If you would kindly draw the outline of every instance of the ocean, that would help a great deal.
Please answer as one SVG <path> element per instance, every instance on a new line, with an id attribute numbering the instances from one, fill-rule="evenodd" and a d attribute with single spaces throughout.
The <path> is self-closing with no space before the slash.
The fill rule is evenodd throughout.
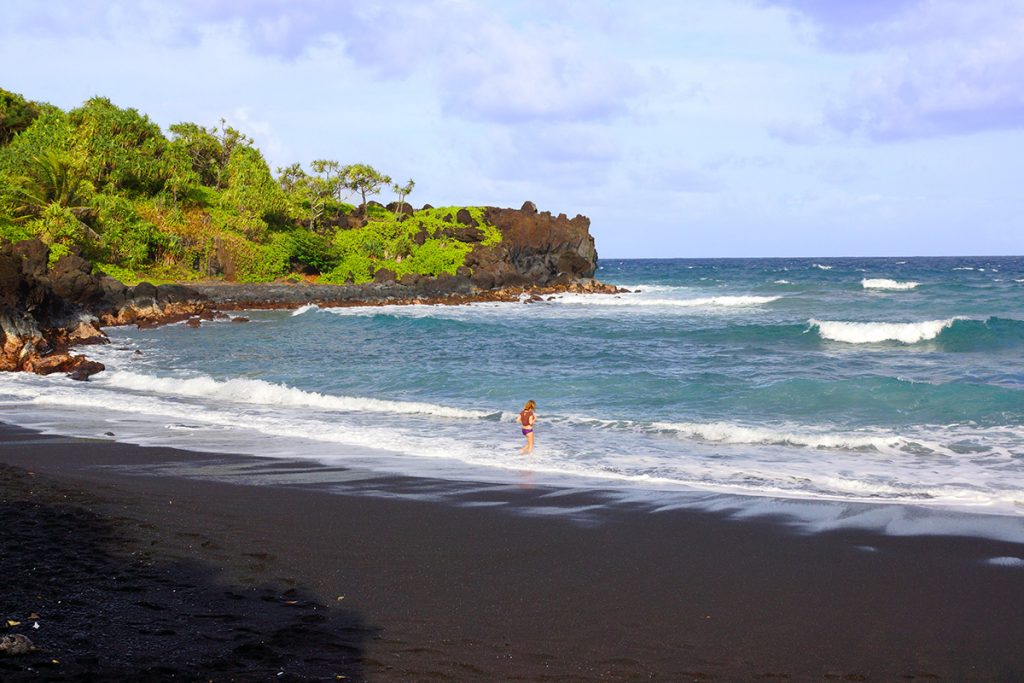
<path id="1" fill-rule="evenodd" d="M 651 501 L 654 506 L 699 505 L 797 517 L 810 528 L 874 525 L 894 533 L 950 529 L 1024 539 L 1024 257 L 736 259 L 601 260 L 596 277 L 632 291 L 617 295 L 555 295 L 533 303 L 480 303 L 456 306 L 384 306 L 249 312 L 250 323 L 212 322 L 194 330 L 180 324 L 149 330 L 108 328 L 112 344 L 83 350 L 109 367 L 87 383 L 23 374 L 0 374 L 0 420 L 56 433 L 223 453 L 243 453 L 435 479 L 608 491 L 616 500 Z M 537 401 L 536 451 L 529 458 L 518 453 L 523 440 L 513 419 L 528 398 Z"/>

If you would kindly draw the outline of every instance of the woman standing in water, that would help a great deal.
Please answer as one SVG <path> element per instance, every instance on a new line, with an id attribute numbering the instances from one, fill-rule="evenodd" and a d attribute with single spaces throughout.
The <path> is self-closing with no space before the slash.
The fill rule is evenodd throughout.
<path id="1" fill-rule="evenodd" d="M 533 400 L 528 400 L 523 409 L 516 418 L 516 422 L 522 425 L 522 433 L 526 438 L 527 442 L 525 446 L 520 449 L 520 453 L 528 454 L 532 454 L 534 443 L 534 430 L 533 428 L 536 418 L 534 411 L 537 403 Z"/>

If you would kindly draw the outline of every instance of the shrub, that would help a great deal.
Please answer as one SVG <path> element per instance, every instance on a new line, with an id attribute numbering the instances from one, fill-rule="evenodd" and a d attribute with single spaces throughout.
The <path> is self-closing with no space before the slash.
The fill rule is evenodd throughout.
<path id="1" fill-rule="evenodd" d="M 236 235 L 224 235 L 222 239 L 228 256 L 235 265 L 235 281 L 247 283 L 269 281 L 286 273 L 290 255 L 290 242 L 286 234 L 275 234 L 268 245 L 257 244 Z"/>
<path id="2" fill-rule="evenodd" d="M 372 280 L 374 269 L 374 261 L 363 253 L 351 252 L 343 257 L 337 266 L 320 280 L 323 282 L 333 284 L 344 284 L 349 281 L 358 284 L 362 284 Z"/>
<path id="3" fill-rule="evenodd" d="M 339 230 L 334 237 L 334 246 L 342 261 L 330 275 L 330 282 L 341 281 L 350 274 L 355 282 L 371 278 L 374 271 L 382 267 L 393 269 L 399 277 L 408 273 L 436 276 L 445 273 L 453 274 L 464 264 L 466 256 L 475 246 L 446 236 L 445 231 L 462 228 L 460 224 L 454 222 L 454 217 L 462 207 L 439 207 L 415 212 L 411 217 L 398 219 L 385 211 L 383 220 L 369 222 L 366 226 L 350 230 Z M 500 230 L 484 221 L 484 209 L 480 207 L 465 207 L 483 233 L 482 245 L 493 245 L 501 240 Z M 418 245 L 413 238 L 423 232 L 423 243 Z"/>
<path id="4" fill-rule="evenodd" d="M 329 272 L 338 264 L 339 258 L 331 242 L 307 229 L 301 228 L 288 233 L 291 260 L 309 267 L 319 273 Z"/>
<path id="5" fill-rule="evenodd" d="M 99 210 L 99 220 L 102 227 L 99 243 L 100 251 L 106 261 L 117 263 L 134 270 L 151 263 L 159 246 L 168 246 L 171 242 L 168 236 L 160 234 L 155 225 L 139 215 L 134 204 L 123 197 L 100 193 L 93 202 Z"/>

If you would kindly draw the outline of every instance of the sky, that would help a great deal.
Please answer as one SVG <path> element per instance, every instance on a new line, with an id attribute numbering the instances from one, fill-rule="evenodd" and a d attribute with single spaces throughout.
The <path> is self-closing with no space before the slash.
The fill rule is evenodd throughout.
<path id="1" fill-rule="evenodd" d="M 144 113 L 164 128 L 183 120 L 213 126 L 223 119 L 252 137 L 273 168 L 322 158 L 370 164 L 399 181 L 416 180 L 410 203 L 518 206 L 530 199 L 544 212 L 587 215 L 602 258 L 687 257 L 1024 255 L 1024 3 L 1020 0 L 394 0 L 53 0 L 43 3 L 0 0 L 0 87 L 68 109 L 97 94 Z"/>

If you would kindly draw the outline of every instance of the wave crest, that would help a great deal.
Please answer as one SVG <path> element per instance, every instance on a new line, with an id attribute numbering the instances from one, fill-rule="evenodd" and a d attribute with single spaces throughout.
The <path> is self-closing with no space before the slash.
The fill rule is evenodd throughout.
<path id="1" fill-rule="evenodd" d="M 894 290 L 910 290 L 919 286 L 920 282 L 908 281 L 899 281 L 881 278 L 866 278 L 862 280 L 862 288 L 867 289 Z"/>
<path id="2" fill-rule="evenodd" d="M 677 433 L 686 437 L 719 443 L 732 444 L 752 444 L 775 445 L 854 450 L 896 448 L 910 444 L 906 438 L 894 435 L 874 436 L 834 433 L 815 433 L 748 427 L 726 422 L 714 422 L 712 423 L 652 423 L 654 428 L 664 431 Z"/>
<path id="3" fill-rule="evenodd" d="M 240 403 L 270 406 L 304 407 L 325 410 L 351 411 L 397 414 L 423 414 L 449 418 L 482 419 L 490 417 L 491 413 L 420 402 L 341 396 L 309 391 L 257 379 L 238 378 L 219 380 L 206 376 L 187 378 L 158 377 L 117 370 L 101 380 L 103 384 L 117 388 L 182 397 L 214 399 Z"/>
<path id="4" fill-rule="evenodd" d="M 318 310 L 319 306 L 315 304 L 310 303 L 302 306 L 294 310 L 291 315 L 293 316 L 298 316 L 308 312 Z"/>
<path id="5" fill-rule="evenodd" d="M 642 298 L 634 296 L 610 298 L 605 295 L 567 295 L 557 298 L 560 302 L 565 303 L 604 306 L 682 307 L 687 308 L 712 307 L 747 307 L 763 305 L 779 300 L 782 296 L 766 296 L 738 295 L 703 297 L 683 299 L 669 298 Z"/>
<path id="6" fill-rule="evenodd" d="M 808 324 L 817 330 L 822 339 L 856 344 L 875 343 L 890 341 L 912 344 L 936 338 L 944 330 L 952 326 L 959 318 L 906 323 L 832 321 L 811 319 Z"/>

